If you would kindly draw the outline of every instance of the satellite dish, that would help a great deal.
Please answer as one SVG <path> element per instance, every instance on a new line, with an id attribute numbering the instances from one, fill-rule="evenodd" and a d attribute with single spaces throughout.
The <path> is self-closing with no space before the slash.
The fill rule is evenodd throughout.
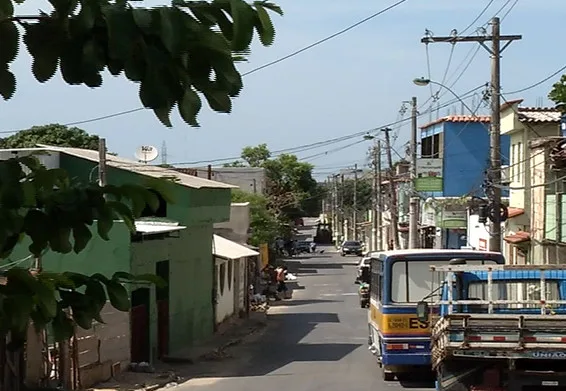
<path id="1" fill-rule="evenodd" d="M 142 145 L 137 148 L 135 153 L 135 157 L 140 161 L 144 162 L 145 163 L 150 162 L 154 160 L 158 157 L 159 154 L 157 148 L 153 146 L 149 145 Z"/>

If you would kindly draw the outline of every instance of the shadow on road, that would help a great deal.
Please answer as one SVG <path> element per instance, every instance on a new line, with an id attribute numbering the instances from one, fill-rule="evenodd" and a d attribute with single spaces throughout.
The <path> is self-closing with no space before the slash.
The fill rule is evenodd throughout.
<path id="1" fill-rule="evenodd" d="M 218 372 L 203 373 L 198 377 L 242 377 L 263 376 L 271 373 L 289 364 L 296 362 L 335 362 L 344 358 L 362 345 L 349 343 L 322 343 L 312 344 L 300 342 L 321 323 L 339 323 L 340 319 L 336 313 L 283 313 L 268 315 L 273 325 L 263 336 L 250 345 L 244 347 L 250 360 L 244 365 L 226 366 Z M 285 302 L 285 304 L 293 305 L 309 304 L 319 302 L 331 302 L 327 300 L 298 300 Z M 235 352 L 235 357 L 242 353 Z"/>
<path id="2" fill-rule="evenodd" d="M 315 299 L 296 300 L 292 299 L 294 300 L 277 301 L 270 303 L 271 308 L 272 307 L 283 306 L 297 306 L 313 304 L 336 303 L 340 302 L 335 300 Z"/>

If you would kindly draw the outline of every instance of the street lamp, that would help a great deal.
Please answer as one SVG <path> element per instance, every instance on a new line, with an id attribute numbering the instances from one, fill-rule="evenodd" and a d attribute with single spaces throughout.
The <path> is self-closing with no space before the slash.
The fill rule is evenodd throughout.
<path id="1" fill-rule="evenodd" d="M 421 78 L 417 78 L 413 79 L 413 83 L 418 86 L 423 87 L 427 86 L 430 84 L 436 85 L 447 90 L 448 91 L 469 111 L 472 116 L 476 116 L 475 111 L 470 108 L 462 99 L 459 95 L 455 93 L 452 89 L 445 85 L 441 83 L 422 77 Z"/>

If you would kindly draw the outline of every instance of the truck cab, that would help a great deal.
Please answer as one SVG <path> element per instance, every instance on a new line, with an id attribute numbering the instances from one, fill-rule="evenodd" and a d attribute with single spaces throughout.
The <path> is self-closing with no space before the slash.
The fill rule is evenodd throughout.
<path id="1" fill-rule="evenodd" d="M 451 265 L 431 268 L 443 278 L 436 293 L 432 293 L 428 301 L 421 301 L 417 306 L 417 315 L 420 321 L 431 321 L 432 365 L 437 374 L 437 390 L 453 391 L 476 390 L 521 390 L 533 387 L 566 387 L 566 368 L 563 363 L 566 358 L 566 287 L 566 267 L 562 265 L 533 266 L 529 265 L 499 265 L 487 266 Z M 429 310 L 431 304 L 437 305 L 440 311 L 435 315 Z"/>

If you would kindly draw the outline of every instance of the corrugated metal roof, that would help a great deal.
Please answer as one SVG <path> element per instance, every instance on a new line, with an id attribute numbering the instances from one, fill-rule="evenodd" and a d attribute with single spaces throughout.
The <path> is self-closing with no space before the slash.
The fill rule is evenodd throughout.
<path id="1" fill-rule="evenodd" d="M 156 222 L 140 221 L 136 221 L 135 224 L 136 232 L 144 234 L 156 234 L 172 232 L 183 230 L 187 228 L 187 227 L 179 225 L 178 223 L 168 223 Z"/>
<path id="2" fill-rule="evenodd" d="M 189 175 L 177 171 L 172 169 L 149 165 L 140 163 L 134 160 L 127 159 L 111 155 L 107 155 L 107 165 L 113 167 L 152 177 L 159 178 L 168 177 L 176 179 L 178 184 L 191 188 L 199 189 L 202 188 L 213 188 L 234 189 L 238 187 L 231 185 Z M 48 151 L 56 151 L 98 163 L 98 151 L 77 148 L 63 147 L 59 147 L 39 144 L 37 145 Z"/>
<path id="3" fill-rule="evenodd" d="M 466 122 L 489 123 L 491 118 L 490 116 L 484 116 L 462 115 L 450 115 L 452 116 L 447 116 L 439 118 L 435 120 L 420 127 L 421 129 L 425 129 L 429 127 L 440 123 L 447 122 L 460 122 L 458 123 Z"/>
<path id="4" fill-rule="evenodd" d="M 230 259 L 236 259 L 253 256 L 257 256 L 260 254 L 258 252 L 237 243 L 229 240 L 218 235 L 213 235 L 213 239 L 212 248 L 213 255 L 223 258 Z"/>

